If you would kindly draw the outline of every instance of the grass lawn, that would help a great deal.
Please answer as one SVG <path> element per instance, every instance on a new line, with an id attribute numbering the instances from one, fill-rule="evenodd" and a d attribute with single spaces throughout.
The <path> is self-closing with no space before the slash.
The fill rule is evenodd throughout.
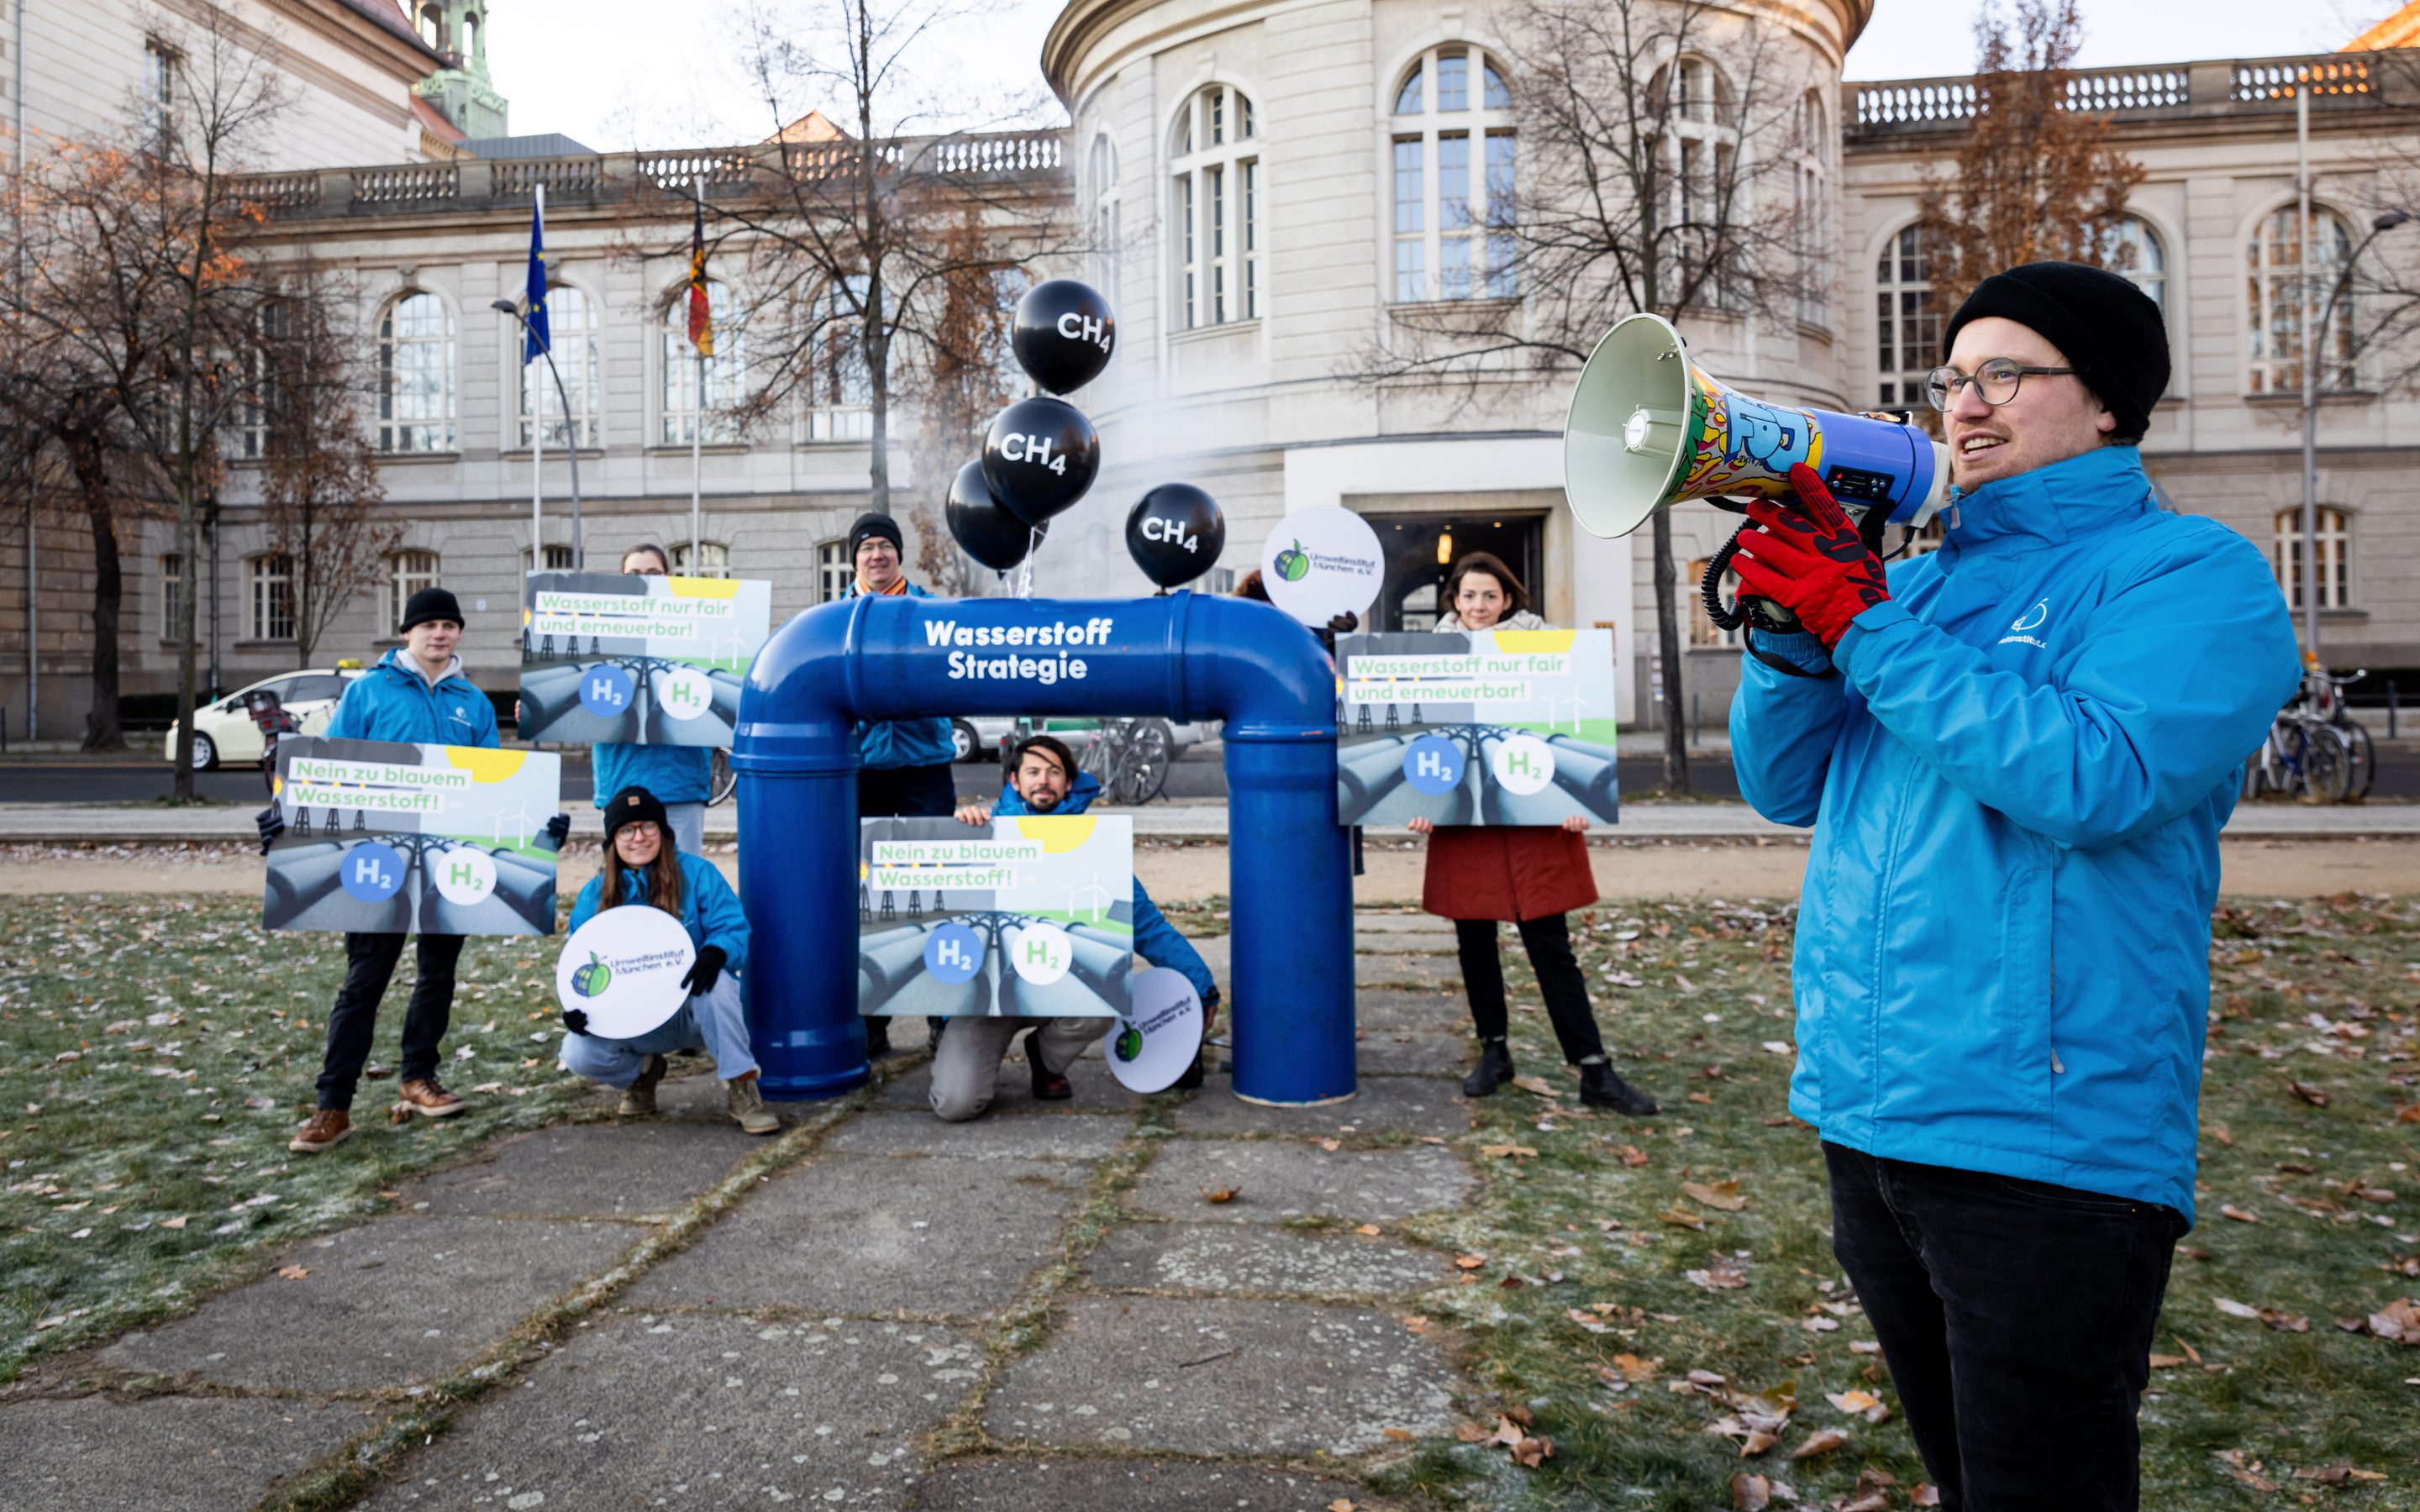
<path id="1" fill-rule="evenodd" d="M 1456 1250 L 1466 1274 L 1418 1314 L 1465 1329 L 1482 1390 L 1479 1427 L 1497 1428 L 1495 1410 L 1527 1409 L 1553 1456 L 1523 1470 L 1506 1446 L 1426 1447 L 1401 1480 L 1500 1506 L 1742 1506 L 1908 1507 L 1925 1478 L 1863 1318 L 1829 1250 L 1825 1185 L 1816 1135 L 1786 1114 L 1792 1034 L 1788 976 L 1793 908 L 1632 905 L 1597 909 L 1585 932 L 1584 962 L 1618 1066 L 1663 1101 L 1663 1118 L 1625 1120 L 1580 1110 L 1530 983 L 1512 1023 L 1517 1062 L 1563 1097 L 1507 1090 L 1483 1103 L 1469 1151 L 1493 1186 L 1478 1209 L 1413 1232 Z M 2221 911 L 2213 954 L 2215 1019 L 2202 1107 L 2201 1224 L 2180 1246 L 2143 1415 L 2146 1507 L 2246 1507 L 2316 1501 L 2351 1508 L 2420 1507 L 2420 1350 L 2346 1329 L 2420 1290 L 2420 910 L 2411 903 L 2350 898 L 2305 905 L 2242 903 Z"/>
<path id="2" fill-rule="evenodd" d="M 373 1130 L 327 1157 L 290 1155 L 285 1143 L 312 1106 L 328 1009 L 345 967 L 341 934 L 263 933 L 255 898 L 91 896 L 0 899 L 0 1365 L 3 1383 L 38 1355 L 101 1339 L 185 1304 L 255 1248 L 380 1211 L 379 1193 L 403 1175 L 450 1159 L 501 1131 L 564 1120 L 578 1092 L 554 1068 L 555 1024 L 549 941 L 476 938 L 463 952 L 443 1080 L 472 1097 L 471 1112 L 390 1132 L 382 1126 L 396 1081 L 364 1081 L 352 1112 Z M 373 1064 L 394 1065 L 413 963 L 408 949 L 381 1012 Z"/>

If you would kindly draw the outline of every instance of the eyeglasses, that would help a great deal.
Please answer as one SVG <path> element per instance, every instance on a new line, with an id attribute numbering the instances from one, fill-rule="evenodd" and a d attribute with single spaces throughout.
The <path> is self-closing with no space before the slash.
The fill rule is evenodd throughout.
<path id="1" fill-rule="evenodd" d="M 1945 364 L 1931 371 L 1925 378 L 1925 391 L 1930 403 L 1937 411 L 1947 412 L 1956 403 L 1965 385 L 1973 383 L 1987 406 L 1998 406 L 2010 402 L 2019 391 L 2023 377 L 2030 375 L 2048 376 L 2075 374 L 2074 368 L 2024 365 L 2004 357 L 1986 360 L 1971 377 Z"/>
<path id="2" fill-rule="evenodd" d="M 641 839 L 660 839 L 660 829 L 653 820 L 634 820 L 618 826 L 616 836 L 626 832 Z"/>

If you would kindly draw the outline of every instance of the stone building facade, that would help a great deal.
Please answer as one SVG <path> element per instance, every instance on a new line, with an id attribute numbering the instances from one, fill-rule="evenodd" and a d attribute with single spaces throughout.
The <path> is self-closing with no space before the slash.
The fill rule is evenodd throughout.
<path id="1" fill-rule="evenodd" d="M 1119 355 L 1077 400 L 1101 429 L 1103 472 L 1035 558 L 1039 594 L 1147 593 L 1121 547 L 1127 507 L 1157 482 L 1190 480 L 1220 499 L 1230 528 L 1219 588 L 1252 564 L 1289 510 L 1340 502 L 1370 516 L 1392 563 L 1375 623 L 1419 628 L 1434 615 L 1438 556 L 1485 547 L 1528 575 L 1550 621 L 1613 628 L 1630 720 L 1661 717 L 1648 534 L 1605 542 L 1575 529 L 1559 493 L 1567 379 L 1498 383 L 1477 401 L 1355 377 L 1374 338 L 1407 311 L 1496 295 L 1455 199 L 1520 162 L 1510 49 L 1480 8 L 1425 0 L 1070 0 L 1046 41 L 1041 67 L 1072 116 L 1066 131 L 992 139 L 978 158 L 1048 183 L 1094 247 L 1060 269 L 1103 286 L 1119 312 Z M 420 387 L 389 405 L 385 506 L 408 531 L 382 593 L 354 605 L 317 657 L 376 654 L 398 596 L 434 578 L 456 589 L 472 614 L 465 656 L 483 684 L 509 689 L 519 573 L 567 550 L 568 467 L 557 444 L 546 448 L 544 528 L 533 532 L 525 393 L 510 322 L 488 306 L 520 290 L 532 187 L 548 184 L 550 267 L 566 293 L 552 318 L 579 415 L 586 548 L 597 566 L 637 539 L 665 541 L 687 564 L 695 378 L 669 314 L 684 271 L 685 216 L 634 235 L 628 207 L 708 159 L 584 154 L 321 170 L 277 182 L 277 224 L 355 281 L 364 330 Z M 2280 511 L 2299 504 L 2298 404 L 2272 350 L 2292 262 L 2293 106 L 2277 92 L 2298 60 L 2266 59 L 2085 73 L 2079 100 L 2109 114 L 2149 177 L 2135 197 L 2138 274 L 2167 309 L 2179 377 L 2145 447 L 2174 506 L 2218 517 L 2269 548 Z M 1834 409 L 1902 408 L 1928 332 L 1900 319 L 1922 298 L 1924 259 L 1909 230 L 1926 174 L 1946 159 L 1973 106 L 1968 80 L 1842 84 L 1841 60 L 1869 14 L 1864 0 L 1776 0 L 1790 82 L 1823 131 L 1794 183 L 1820 213 L 1821 275 L 1796 309 L 1704 313 L 1681 323 L 1701 364 L 1745 393 Z M 732 439 L 706 414 L 700 569 L 771 578 L 781 615 L 835 594 L 846 579 L 840 540 L 866 497 L 863 394 L 831 393 L 770 433 Z M 2406 576 L 2415 513 L 2413 400 L 2381 383 L 2399 355 L 2370 356 L 2320 412 L 2328 659 L 2420 669 L 2420 588 Z M 2420 140 L 2420 115 L 2381 67 L 2353 57 L 2372 84 L 2319 102 L 2311 139 L 2320 208 L 2356 242 Z M 234 468 L 211 586 L 225 687 L 292 666 L 244 467 Z M 175 662 L 157 636 L 165 597 L 191 577 L 155 530 L 130 585 L 129 691 L 164 687 Z M 1736 653 L 1693 612 L 1681 715 L 1717 727 L 1737 677 Z M 1676 556 L 1685 569 L 1719 545 L 1731 517 L 1691 505 L 1675 513 Z M 22 647 L 0 651 L 0 696 L 23 702 Z M 750 292 L 735 256 L 719 298 L 744 312 Z M 910 476 L 902 446 L 891 472 L 908 495 L 939 486 Z M 710 398 L 739 379 L 719 365 L 706 376 Z"/>

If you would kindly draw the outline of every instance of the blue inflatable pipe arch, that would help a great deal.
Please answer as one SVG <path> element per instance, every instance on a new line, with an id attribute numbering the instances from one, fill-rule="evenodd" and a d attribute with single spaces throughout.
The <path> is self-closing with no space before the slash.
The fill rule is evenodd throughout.
<path id="1" fill-rule="evenodd" d="M 752 930 L 747 978 L 755 1046 L 768 1096 L 802 1100 L 838 1095 L 869 1080 L 865 1038 L 857 1010 L 857 722 L 949 714 L 1161 716 L 1174 721 L 1222 717 L 1230 816 L 1232 964 L 1229 1001 L 1235 1094 L 1252 1102 L 1296 1106 L 1344 1098 L 1355 1091 L 1352 901 L 1346 832 L 1338 826 L 1334 670 L 1326 651 L 1302 625 L 1264 603 L 1180 593 L 1142 600 L 944 599 L 863 595 L 806 610 L 782 627 L 756 656 L 742 693 L 732 764 L 738 777 L 740 894 Z"/>

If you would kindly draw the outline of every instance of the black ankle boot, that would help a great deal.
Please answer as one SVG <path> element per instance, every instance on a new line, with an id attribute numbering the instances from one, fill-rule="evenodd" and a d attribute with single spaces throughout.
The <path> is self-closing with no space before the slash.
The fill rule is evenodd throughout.
<path id="1" fill-rule="evenodd" d="M 1481 1062 L 1463 1083 L 1464 1095 L 1474 1098 L 1489 1096 L 1514 1075 L 1514 1070 L 1507 1041 L 1502 1038 L 1482 1040 Z"/>
<path id="2" fill-rule="evenodd" d="M 1630 1085 L 1615 1072 L 1608 1062 L 1600 1060 L 1581 1064 L 1580 1069 L 1581 1100 L 1585 1104 L 1610 1108 L 1631 1116 L 1651 1116 L 1660 1112 L 1659 1105 L 1651 1096 Z"/>
<path id="3" fill-rule="evenodd" d="M 891 1055 L 890 1019 L 886 1016 L 865 1016 L 864 1021 L 869 1059 L 880 1058 Z"/>

